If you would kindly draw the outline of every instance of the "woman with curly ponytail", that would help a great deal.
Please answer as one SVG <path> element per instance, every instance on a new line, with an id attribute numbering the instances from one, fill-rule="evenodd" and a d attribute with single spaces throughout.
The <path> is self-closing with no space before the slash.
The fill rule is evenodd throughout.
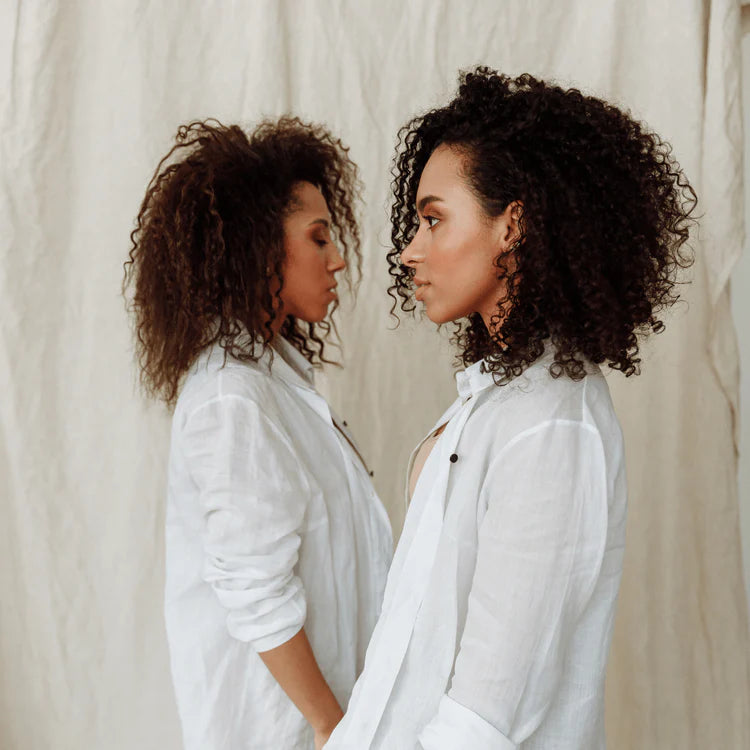
<path id="1" fill-rule="evenodd" d="M 186 750 L 312 750 L 323 745 L 346 705 L 378 614 L 391 551 L 390 525 L 351 435 L 313 386 L 312 367 L 327 360 L 323 351 L 332 328 L 328 308 L 337 306 L 336 277 L 352 259 L 360 266 L 359 236 L 353 208 L 358 189 L 356 169 L 341 143 L 322 128 L 288 117 L 260 124 L 251 134 L 213 121 L 192 123 L 179 129 L 175 146 L 158 166 L 141 206 L 126 267 L 125 288 L 131 295 L 141 379 L 147 391 L 174 409 L 167 492 L 165 617 L 175 691 Z"/>
<path id="2" fill-rule="evenodd" d="M 677 299 L 675 273 L 692 262 L 685 248 L 696 198 L 667 144 L 627 114 L 604 101 L 524 75 L 513 79 L 483 67 L 461 76 L 458 94 L 450 104 L 416 118 L 403 128 L 393 174 L 392 249 L 388 255 L 394 303 L 410 313 L 419 301 L 433 323 L 452 324 L 462 370 L 457 373 L 458 398 L 415 450 L 408 470 L 410 507 L 388 580 L 382 612 L 344 719 L 332 735 L 326 750 L 413 748 L 424 750 L 600 749 L 604 747 L 604 677 L 623 562 L 626 504 L 623 439 L 600 365 L 634 376 L 639 371 L 638 336 L 664 329 L 659 313 Z"/>

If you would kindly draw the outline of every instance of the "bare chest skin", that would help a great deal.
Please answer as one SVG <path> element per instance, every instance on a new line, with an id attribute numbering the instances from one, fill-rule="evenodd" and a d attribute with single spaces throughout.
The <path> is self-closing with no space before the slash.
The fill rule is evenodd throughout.
<path id="1" fill-rule="evenodd" d="M 413 498 L 414 493 L 418 479 L 430 454 L 446 425 L 443 424 L 428 437 L 423 442 L 415 456 L 409 480 L 409 499 Z"/>

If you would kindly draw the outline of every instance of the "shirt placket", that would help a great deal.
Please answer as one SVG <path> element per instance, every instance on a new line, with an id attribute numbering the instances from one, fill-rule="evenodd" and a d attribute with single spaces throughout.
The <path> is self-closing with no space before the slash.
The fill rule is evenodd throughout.
<path id="1" fill-rule="evenodd" d="M 370 679 L 363 684 L 363 693 L 357 698 L 360 705 L 368 706 L 366 717 L 360 717 L 356 729 L 359 746 L 369 747 L 383 715 L 409 644 L 418 612 L 422 602 L 436 554 L 442 528 L 446 490 L 451 468 L 455 462 L 452 458 L 464 426 L 475 406 L 475 401 L 467 398 L 463 403 L 459 402 L 457 410 L 449 419 L 440 440 L 433 450 L 440 449 L 438 473 L 433 484 L 418 501 L 424 504 L 418 528 L 401 571 L 388 616 L 378 637 L 379 662 L 377 679 Z M 450 409 L 441 420 L 448 416 Z"/>

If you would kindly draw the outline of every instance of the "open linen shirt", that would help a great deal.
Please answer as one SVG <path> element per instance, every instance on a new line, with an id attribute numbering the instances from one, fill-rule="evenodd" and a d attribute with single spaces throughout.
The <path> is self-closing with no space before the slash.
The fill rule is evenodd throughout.
<path id="1" fill-rule="evenodd" d="M 603 704 L 605 669 L 623 560 L 626 498 L 622 436 L 605 380 L 595 366 L 582 381 L 551 377 L 548 370 L 553 354 L 549 351 L 518 378 L 499 388 L 479 362 L 457 375 L 458 398 L 430 432 L 447 422 L 419 477 L 388 578 L 382 612 L 346 714 L 326 745 L 326 750 L 552 750 L 584 750 L 604 748 Z"/>
<path id="2" fill-rule="evenodd" d="M 186 750 L 312 750 L 313 731 L 268 671 L 257 654 L 283 644 L 304 627 L 324 677 L 342 706 L 346 706 L 379 612 L 392 549 L 390 524 L 361 460 L 342 434 L 348 432 L 313 386 L 310 365 L 293 346 L 281 340 L 271 362 L 269 353 L 256 363 L 243 363 L 229 357 L 224 367 L 224 351 L 217 346 L 203 353 L 187 377 L 174 412 L 168 480 L 165 615 L 174 686 Z"/>

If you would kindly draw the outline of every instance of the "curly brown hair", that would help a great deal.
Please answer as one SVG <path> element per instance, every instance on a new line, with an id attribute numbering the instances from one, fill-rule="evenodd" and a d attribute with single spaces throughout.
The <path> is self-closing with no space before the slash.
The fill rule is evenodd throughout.
<path id="1" fill-rule="evenodd" d="M 257 360 L 270 345 L 273 325 L 281 306 L 280 293 L 283 286 L 284 243 L 283 220 L 294 207 L 294 188 L 301 182 L 309 182 L 319 187 L 330 211 L 332 234 L 346 263 L 354 255 L 358 281 L 361 270 L 359 231 L 353 207 L 361 192 L 356 167 L 348 156 L 348 149 L 324 128 L 289 116 L 273 121 L 263 121 L 249 134 L 237 125 L 225 126 L 215 120 L 193 122 L 178 128 L 175 145 L 160 162 L 148 186 L 131 237 L 132 246 L 124 266 L 123 294 L 132 289 L 130 308 L 134 314 L 136 349 L 142 384 L 149 394 L 163 399 L 169 407 L 176 401 L 182 378 L 203 348 L 218 342 L 226 354 L 244 361 Z M 330 320 L 304 324 L 288 315 L 279 330 L 311 363 L 329 362 L 324 353 L 326 340 L 335 328 Z"/>
<path id="2" fill-rule="evenodd" d="M 466 177 L 487 216 L 499 216 L 514 200 L 521 203 L 520 240 L 494 262 L 507 288 L 488 329 L 478 312 L 456 324 L 453 340 L 460 348 L 459 360 L 465 366 L 484 358 L 498 385 L 519 374 L 542 354 L 545 340 L 550 338 L 555 352 L 551 374 L 579 379 L 585 375 L 584 360 L 607 364 L 628 376 L 639 372 L 638 335 L 664 330 L 657 314 L 678 299 L 676 273 L 693 262 L 686 245 L 697 198 L 666 142 L 618 108 L 575 89 L 564 89 L 525 74 L 513 79 L 482 66 L 460 75 L 458 94 L 450 104 L 414 118 L 401 129 L 393 170 L 392 249 L 386 256 L 393 281 L 388 292 L 404 311 L 413 312 L 412 270 L 400 263 L 400 255 L 419 227 L 415 209 L 419 179 L 431 154 L 442 143 L 459 149 L 467 158 Z"/>

